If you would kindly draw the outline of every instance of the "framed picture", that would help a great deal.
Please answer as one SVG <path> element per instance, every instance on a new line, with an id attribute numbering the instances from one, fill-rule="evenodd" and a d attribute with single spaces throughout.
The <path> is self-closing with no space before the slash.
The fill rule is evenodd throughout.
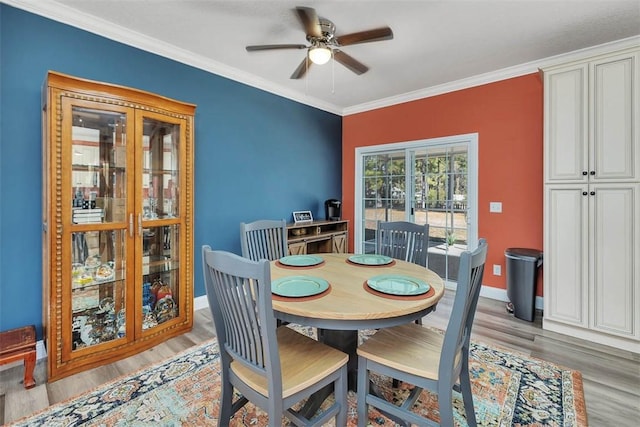
<path id="1" fill-rule="evenodd" d="M 294 211 L 293 214 L 294 223 L 308 222 L 312 222 L 313 220 L 312 214 L 311 211 Z"/>

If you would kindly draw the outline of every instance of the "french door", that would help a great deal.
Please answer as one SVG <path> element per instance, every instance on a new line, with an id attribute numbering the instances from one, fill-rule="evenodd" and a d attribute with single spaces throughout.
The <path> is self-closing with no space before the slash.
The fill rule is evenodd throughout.
<path id="1" fill-rule="evenodd" d="M 358 148 L 356 152 L 355 227 L 355 252 L 366 253 L 375 253 L 375 230 L 379 221 L 409 221 L 429 225 L 429 267 L 448 280 L 455 280 L 460 251 L 476 248 L 477 239 L 477 133 L 449 137 Z"/>

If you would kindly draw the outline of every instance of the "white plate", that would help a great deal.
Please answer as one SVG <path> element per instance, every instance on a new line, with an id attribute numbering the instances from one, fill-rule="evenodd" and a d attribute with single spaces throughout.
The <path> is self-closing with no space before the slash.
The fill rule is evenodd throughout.
<path id="1" fill-rule="evenodd" d="M 430 286 L 425 282 L 419 279 L 410 276 L 392 275 L 378 275 L 367 280 L 367 285 L 371 288 L 377 291 L 388 294 L 393 295 L 408 296 L 424 294 L 430 290 Z"/>
<path id="2" fill-rule="evenodd" d="M 272 293 L 280 296 L 289 297 L 305 297 L 319 294 L 325 291 L 330 287 L 326 280 L 320 278 L 308 276 L 290 276 L 274 280 L 271 284 Z"/>

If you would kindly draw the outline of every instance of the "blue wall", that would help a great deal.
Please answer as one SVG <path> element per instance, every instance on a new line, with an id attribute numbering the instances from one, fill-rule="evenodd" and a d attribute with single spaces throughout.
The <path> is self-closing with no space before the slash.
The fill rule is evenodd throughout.
<path id="1" fill-rule="evenodd" d="M 41 142 L 41 87 L 48 69 L 84 78 L 138 88 L 197 105 L 195 124 L 195 296 L 204 295 L 199 251 L 203 243 L 240 254 L 239 223 L 259 219 L 291 219 L 291 211 L 311 210 L 317 218 L 324 218 L 324 199 L 341 197 L 341 117 L 242 84 L 0 3 L 0 330 L 36 323 L 41 337 L 42 311 L 41 199 L 42 189 Z"/>

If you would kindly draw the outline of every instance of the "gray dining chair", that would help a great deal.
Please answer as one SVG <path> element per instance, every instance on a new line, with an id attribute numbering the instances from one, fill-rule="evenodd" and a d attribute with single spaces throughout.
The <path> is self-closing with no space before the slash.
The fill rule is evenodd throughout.
<path id="1" fill-rule="evenodd" d="M 376 236 L 376 253 L 427 267 L 428 259 L 429 235 L 429 224 L 423 225 L 405 221 L 397 221 L 385 222 L 379 221 L 377 225 Z M 414 323 L 422 324 L 422 319 L 417 319 Z"/>
<path id="2" fill-rule="evenodd" d="M 449 322 L 444 334 L 413 323 L 404 324 L 393 328 L 381 329 L 358 348 L 358 427 L 365 427 L 369 405 L 406 422 L 423 426 L 432 426 L 438 424 L 411 411 L 422 391 L 427 388 L 437 394 L 441 426 L 453 426 L 453 390 L 461 391 L 468 426 L 476 426 L 476 421 L 470 380 L 468 359 L 470 336 L 483 277 L 487 251 L 487 244 L 484 239 L 480 239 L 478 248 L 472 252 L 466 251 L 461 253 L 457 287 Z M 369 384 L 371 371 L 415 385 L 406 400 L 397 404 L 385 400 L 372 393 Z"/>
<path id="3" fill-rule="evenodd" d="M 270 261 L 274 261 L 280 258 L 288 255 L 287 234 L 287 229 L 285 220 L 259 220 L 249 223 L 242 222 L 240 226 L 241 244 L 242 256 L 255 261 L 262 259 L 266 259 Z"/>
<path id="4" fill-rule="evenodd" d="M 376 252 L 381 255 L 385 255 L 394 258 L 417 264 L 422 266 L 427 267 L 428 257 L 429 235 L 429 224 L 422 225 L 406 221 L 396 221 L 384 222 L 380 221 L 377 225 L 376 236 Z"/>
<path id="5" fill-rule="evenodd" d="M 228 426 L 230 418 L 249 401 L 267 412 L 270 426 L 282 426 L 283 416 L 298 426 L 321 426 L 335 416 L 337 425 L 345 427 L 347 410 L 347 367 L 348 355 L 285 326 L 277 327 L 272 305 L 270 266 L 268 260 L 254 261 L 225 251 L 214 251 L 206 244 L 202 249 L 203 265 L 206 293 L 213 319 L 220 350 L 221 374 L 221 406 L 218 426 Z M 333 383 L 335 402 L 309 420 L 291 408 L 314 393 Z M 241 395 L 233 401 L 233 388 Z"/>

